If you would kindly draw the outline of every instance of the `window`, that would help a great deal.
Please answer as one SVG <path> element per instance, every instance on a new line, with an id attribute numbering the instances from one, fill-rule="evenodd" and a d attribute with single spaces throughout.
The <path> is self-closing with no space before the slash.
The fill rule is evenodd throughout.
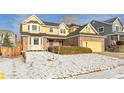
<path id="1" fill-rule="evenodd" d="M 29 24 L 28 27 L 29 32 L 30 31 L 34 30 L 35 31 L 40 31 L 40 26 L 37 25 L 39 24 Z"/>
<path id="2" fill-rule="evenodd" d="M 34 45 L 39 45 L 39 38 L 35 38 L 33 39 L 34 41 Z"/>
<path id="3" fill-rule="evenodd" d="M 40 25 L 38 28 L 38 31 L 40 31 Z"/>
<path id="4" fill-rule="evenodd" d="M 50 32 L 53 32 L 53 28 L 51 26 L 50 28 Z"/>
<path id="5" fill-rule="evenodd" d="M 61 33 L 65 34 L 65 29 L 60 29 L 60 33 Z"/>
<path id="6" fill-rule="evenodd" d="M 120 27 L 119 26 L 115 26 L 115 31 L 119 31 L 120 29 Z"/>
<path id="7" fill-rule="evenodd" d="M 32 25 L 32 30 L 37 30 L 37 25 Z"/>
<path id="8" fill-rule="evenodd" d="M 98 30 L 99 33 L 103 33 L 104 31 L 104 27 L 99 27 Z"/>
<path id="9" fill-rule="evenodd" d="M 28 25 L 28 30 L 30 30 L 30 25 Z"/>

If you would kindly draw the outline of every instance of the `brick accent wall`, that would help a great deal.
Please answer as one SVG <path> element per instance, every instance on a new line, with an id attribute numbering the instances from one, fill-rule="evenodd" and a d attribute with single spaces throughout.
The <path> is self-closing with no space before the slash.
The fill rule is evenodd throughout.
<path id="1" fill-rule="evenodd" d="M 42 44 L 43 42 L 43 50 L 47 50 L 48 46 L 48 41 L 46 37 L 41 38 L 43 39 Z"/>
<path id="2" fill-rule="evenodd" d="M 28 47 L 28 36 L 23 36 L 22 38 L 23 50 L 24 51 L 26 51 Z"/>
<path id="3" fill-rule="evenodd" d="M 104 42 L 104 38 L 102 37 L 88 36 L 76 36 L 78 37 L 74 37 L 66 39 L 63 44 L 65 45 L 63 46 L 83 46 L 83 41 L 90 41 L 97 42 L 101 42 L 102 46 L 101 44 L 102 48 L 102 51 L 104 51 L 104 45 L 105 47 Z"/>
<path id="4" fill-rule="evenodd" d="M 66 46 L 78 46 L 79 45 L 78 41 L 79 43 L 79 37 L 71 37 L 73 38 L 69 38 L 65 40 L 64 39 L 63 45 Z"/>

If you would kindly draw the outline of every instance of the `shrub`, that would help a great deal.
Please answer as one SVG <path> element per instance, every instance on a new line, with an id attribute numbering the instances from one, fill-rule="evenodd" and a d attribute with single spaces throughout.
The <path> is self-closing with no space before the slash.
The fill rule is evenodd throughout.
<path id="1" fill-rule="evenodd" d="M 117 41 L 116 44 L 119 45 L 124 45 L 124 41 Z"/>
<path id="2" fill-rule="evenodd" d="M 86 53 L 92 53 L 92 50 L 89 48 L 83 47 L 69 46 L 60 46 L 62 47 L 55 46 L 51 46 L 53 47 L 49 47 L 48 50 L 50 52 L 52 52 L 62 54 L 73 54 Z"/>
<path id="3" fill-rule="evenodd" d="M 3 45 L 1 46 L 8 47 L 12 47 L 11 43 L 9 39 L 9 35 L 7 34 L 6 34 L 3 41 Z"/>

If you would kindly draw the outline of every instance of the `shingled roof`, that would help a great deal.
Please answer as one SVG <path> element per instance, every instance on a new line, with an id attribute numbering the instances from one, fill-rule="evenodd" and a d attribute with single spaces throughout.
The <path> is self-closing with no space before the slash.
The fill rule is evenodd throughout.
<path id="1" fill-rule="evenodd" d="M 46 25 L 55 26 L 59 26 L 60 24 L 61 23 L 56 23 L 43 21 L 44 24 Z"/>
<path id="2" fill-rule="evenodd" d="M 69 36 L 75 35 L 79 34 L 82 29 L 87 25 L 89 24 L 84 24 L 83 26 L 79 26 L 79 28 L 77 28 L 77 30 L 73 32 L 69 33 Z"/>
<path id="3" fill-rule="evenodd" d="M 74 26 L 79 27 L 81 25 L 75 24 L 70 24 L 66 26 L 70 27 Z"/>
<path id="4" fill-rule="evenodd" d="M 109 19 L 103 22 L 112 23 L 119 17 L 114 17 L 116 18 Z"/>

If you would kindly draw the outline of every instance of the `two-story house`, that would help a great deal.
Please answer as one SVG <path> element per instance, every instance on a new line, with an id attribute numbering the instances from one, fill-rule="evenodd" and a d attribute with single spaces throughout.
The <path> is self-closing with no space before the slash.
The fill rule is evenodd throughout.
<path id="1" fill-rule="evenodd" d="M 116 41 L 124 41 L 124 33 L 123 26 L 124 28 L 123 23 L 119 17 L 116 17 L 111 19 L 103 21 L 92 20 L 91 23 L 93 27 L 97 30 L 99 34 L 104 36 L 105 38 L 105 47 L 107 48 L 108 47 L 112 47 L 110 46 L 116 45 Z"/>
<path id="2" fill-rule="evenodd" d="M 5 35 L 8 34 L 11 45 L 14 47 L 16 46 L 17 35 L 13 32 L 8 30 L 0 30 L 0 46 L 2 46 Z"/>
<path id="3" fill-rule="evenodd" d="M 103 52 L 104 50 L 104 37 L 99 35 L 94 27 L 89 23 L 82 26 L 76 25 L 75 24 L 67 25 L 64 23 L 59 23 L 47 22 L 40 20 L 40 18 L 35 15 L 33 15 L 21 22 L 20 26 L 21 40 L 23 45 L 23 49 L 24 53 L 25 51 L 42 50 L 47 50 L 49 46 L 79 46 L 91 48 L 93 51 L 94 52 Z"/>

